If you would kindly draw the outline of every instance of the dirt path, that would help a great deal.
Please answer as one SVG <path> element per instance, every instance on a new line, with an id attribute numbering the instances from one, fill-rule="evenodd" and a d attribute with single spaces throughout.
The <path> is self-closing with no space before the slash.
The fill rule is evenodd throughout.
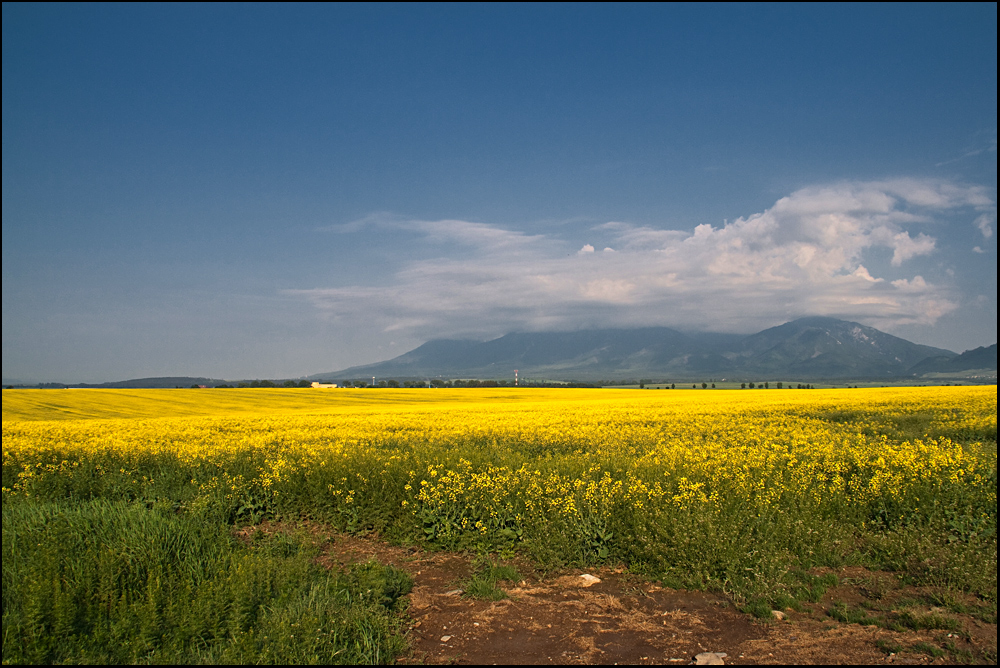
<path id="1" fill-rule="evenodd" d="M 784 619 L 762 623 L 735 609 L 727 600 L 713 594 L 665 589 L 641 578 L 611 569 L 538 574 L 529 567 L 518 567 L 524 579 L 504 586 L 509 598 L 497 602 L 471 599 L 455 591 L 471 572 L 470 558 L 452 553 L 433 553 L 391 546 L 379 541 L 332 535 L 323 555 L 324 563 L 332 568 L 372 558 L 404 569 L 415 578 L 408 613 L 412 620 L 410 636 L 414 654 L 401 662 L 441 664 L 691 664 L 703 652 L 719 653 L 724 664 L 828 663 L 833 664 L 935 664 L 961 662 L 996 663 L 996 626 L 968 617 L 961 619 L 962 632 L 893 630 L 836 621 L 827 614 L 834 601 L 849 602 L 860 595 L 855 582 L 868 573 L 860 569 L 839 573 L 844 584 L 829 591 L 822 602 L 799 611 L 783 610 Z"/>

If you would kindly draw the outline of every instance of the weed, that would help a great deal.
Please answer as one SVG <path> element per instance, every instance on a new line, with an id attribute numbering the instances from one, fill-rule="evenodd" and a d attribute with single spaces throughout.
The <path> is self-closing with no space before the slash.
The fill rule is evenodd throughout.
<path id="1" fill-rule="evenodd" d="M 876 641 L 876 645 L 879 649 L 887 654 L 897 654 L 902 650 L 902 646 L 896 642 L 891 640 L 880 639 Z"/>
<path id="2" fill-rule="evenodd" d="M 936 658 L 944 656 L 945 652 L 940 648 L 934 645 L 924 641 L 922 641 L 915 644 L 911 647 L 912 651 L 923 653 Z"/>
<path id="3" fill-rule="evenodd" d="M 839 583 L 837 576 L 832 573 L 828 573 L 821 575 L 816 575 L 803 571 L 795 571 L 793 574 L 798 583 L 793 587 L 794 598 L 798 601 L 806 601 L 814 603 L 819 602 L 829 588 L 837 586 Z"/>
<path id="4" fill-rule="evenodd" d="M 859 608 L 851 608 L 842 603 L 836 602 L 827 614 L 834 619 L 843 623 L 856 624 L 865 626 L 874 625 L 880 625 L 882 618 L 869 616 L 865 611 Z"/>
<path id="5" fill-rule="evenodd" d="M 472 566 L 473 571 L 469 579 L 460 583 L 466 597 L 488 600 L 499 600 L 507 598 L 507 594 L 498 584 L 503 581 L 517 581 L 521 576 L 513 565 L 502 565 L 493 560 L 489 556 L 481 555 L 474 560 Z"/>
<path id="6" fill-rule="evenodd" d="M 768 620 L 773 619 L 772 614 L 772 607 L 769 601 L 765 599 L 756 598 L 749 601 L 744 605 L 740 607 L 741 611 L 754 617 L 761 620 Z"/>
<path id="7" fill-rule="evenodd" d="M 873 600 L 880 600 L 883 598 L 896 587 L 897 583 L 894 578 L 882 575 L 874 575 L 863 578 L 857 583 L 859 591 L 867 598 Z"/>
<path id="8" fill-rule="evenodd" d="M 952 641 L 948 641 L 944 647 L 947 652 L 951 654 L 956 663 L 971 664 L 975 662 L 975 657 L 973 653 L 967 649 L 959 647 Z"/>
<path id="9" fill-rule="evenodd" d="M 958 630 L 960 626 L 959 622 L 953 618 L 947 617 L 932 613 L 930 614 L 917 614 L 907 611 L 895 616 L 896 621 L 905 627 L 916 630 L 947 630 L 951 631 Z"/>

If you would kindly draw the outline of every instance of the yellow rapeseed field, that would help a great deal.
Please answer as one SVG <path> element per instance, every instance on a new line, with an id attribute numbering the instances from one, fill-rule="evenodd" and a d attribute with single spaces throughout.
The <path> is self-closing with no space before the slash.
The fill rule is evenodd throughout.
<path id="1" fill-rule="evenodd" d="M 889 531 L 915 522 L 958 522 L 960 539 L 996 531 L 996 387 L 819 390 L 587 390 L 577 389 L 303 390 L 299 389 L 3 391 L 3 492 L 5 499 L 38 496 L 90 497 L 108 495 L 223 513 L 233 522 L 287 514 L 327 518 L 352 531 L 376 530 L 442 545 L 527 546 L 533 553 L 577 562 L 616 557 L 666 570 L 690 557 L 698 542 L 710 539 L 747 552 L 767 543 L 786 560 L 803 562 L 865 530 Z"/>

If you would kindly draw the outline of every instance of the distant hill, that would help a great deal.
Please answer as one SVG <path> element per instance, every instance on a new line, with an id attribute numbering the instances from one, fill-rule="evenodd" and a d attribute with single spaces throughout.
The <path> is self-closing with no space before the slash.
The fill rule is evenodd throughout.
<path id="1" fill-rule="evenodd" d="M 159 377 L 155 378 L 145 378 L 105 383 L 89 386 L 99 388 L 143 389 L 162 388 L 172 388 L 179 387 L 186 388 L 192 385 L 204 385 L 208 387 L 224 384 L 225 380 L 200 377 Z"/>
<path id="2" fill-rule="evenodd" d="M 910 375 L 921 376 L 929 374 L 959 374 L 963 372 L 997 370 L 997 343 L 987 347 L 981 347 L 966 351 L 959 355 L 950 358 L 939 356 L 929 357 L 923 360 L 910 369 Z"/>
<path id="3" fill-rule="evenodd" d="M 392 360 L 318 374 L 310 378 L 325 379 L 412 377 L 488 378 L 512 377 L 516 368 L 523 377 L 570 380 L 633 378 L 703 378 L 707 377 L 760 378 L 883 378 L 912 376 L 917 365 L 930 358 L 946 364 L 959 357 L 952 351 L 916 344 L 860 324 L 831 318 L 813 317 L 800 319 L 747 336 L 722 334 L 687 334 L 665 327 L 589 330 L 570 332 L 514 333 L 486 342 L 463 340 L 433 340 Z"/>
<path id="4" fill-rule="evenodd" d="M 225 384 L 224 380 L 199 377 L 157 377 L 153 378 L 144 378 L 95 384 L 79 383 L 43 383 L 30 385 L 34 387 L 55 388 L 80 388 L 103 389 L 141 389 L 174 388 L 179 387 L 188 388 L 194 385 L 203 385 L 210 387 Z"/>

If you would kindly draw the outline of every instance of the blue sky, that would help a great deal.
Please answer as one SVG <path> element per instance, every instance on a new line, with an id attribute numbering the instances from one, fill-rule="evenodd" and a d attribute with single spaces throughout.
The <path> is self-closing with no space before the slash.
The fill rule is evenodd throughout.
<path id="1" fill-rule="evenodd" d="M 663 325 L 692 330 L 751 332 L 808 314 L 853 319 L 913 340 L 958 351 L 997 341 L 996 151 L 997 101 L 996 5 L 462 5 L 3 5 L 3 378 L 26 380 L 97 381 L 165 375 L 282 379 L 386 359 L 441 335 L 486 338 L 512 331 Z"/>

